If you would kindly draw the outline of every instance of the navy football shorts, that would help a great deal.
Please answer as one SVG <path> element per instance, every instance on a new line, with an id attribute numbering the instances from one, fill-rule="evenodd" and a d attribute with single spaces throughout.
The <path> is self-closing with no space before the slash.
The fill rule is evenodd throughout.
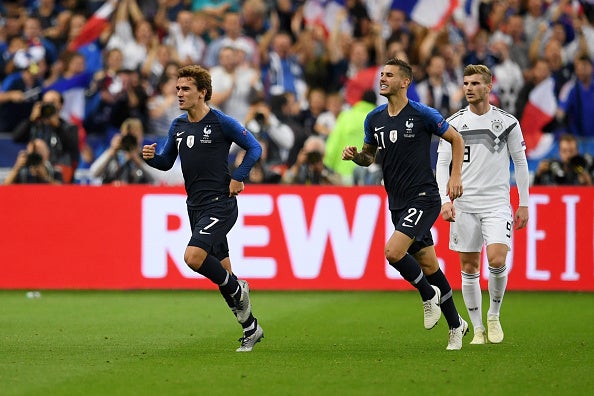
<path id="1" fill-rule="evenodd" d="M 237 201 L 235 197 L 221 197 L 205 207 L 197 208 L 188 208 L 188 212 L 192 233 L 188 246 L 200 247 L 220 260 L 229 257 L 229 249 L 227 239 L 227 235 L 234 225 L 238 217 L 238 212 Z"/>
<path id="2" fill-rule="evenodd" d="M 408 202 L 403 209 L 395 210 L 391 210 L 391 216 L 395 229 L 414 239 L 414 241 L 408 251 L 409 254 L 414 254 L 425 247 L 434 245 L 431 233 L 431 228 L 440 214 L 441 206 L 441 201 L 439 196 L 419 196 Z"/>

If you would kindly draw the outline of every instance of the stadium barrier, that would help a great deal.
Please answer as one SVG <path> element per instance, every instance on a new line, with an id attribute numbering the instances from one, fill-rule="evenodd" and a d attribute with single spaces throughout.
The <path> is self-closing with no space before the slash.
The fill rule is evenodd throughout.
<path id="1" fill-rule="evenodd" d="M 0 187 L 0 289 L 214 289 L 210 282 L 189 270 L 182 261 L 189 235 L 184 189 L 179 187 L 125 186 L 52 186 L 29 185 Z M 321 187 L 248 185 L 239 198 L 240 216 L 229 238 L 233 268 L 238 275 L 249 280 L 253 288 L 275 290 L 411 290 L 410 286 L 387 264 L 383 254 L 384 243 L 392 231 L 385 193 L 381 187 Z M 508 256 L 509 279 L 508 288 L 518 290 L 561 290 L 594 291 L 593 242 L 594 187 L 557 188 L 535 187 L 531 189 L 529 225 L 526 230 L 514 231 L 512 252 Z M 457 255 L 448 249 L 448 223 L 439 218 L 433 229 L 438 258 L 454 289 L 460 289 L 460 275 Z M 480 280 L 485 284 L 488 272 L 484 258 Z"/>

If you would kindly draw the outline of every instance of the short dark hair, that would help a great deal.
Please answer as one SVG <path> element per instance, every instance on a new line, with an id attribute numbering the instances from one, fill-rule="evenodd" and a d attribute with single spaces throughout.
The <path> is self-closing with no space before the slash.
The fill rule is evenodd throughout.
<path id="1" fill-rule="evenodd" d="M 412 68 L 406 61 L 396 58 L 392 58 L 390 59 L 386 60 L 385 65 L 398 66 L 403 77 L 408 78 L 412 83 L 413 79 L 413 75 Z"/>
<path id="2" fill-rule="evenodd" d="M 182 67 L 178 70 L 178 78 L 193 78 L 195 84 L 199 91 L 200 90 L 206 89 L 205 101 L 210 101 L 212 94 L 212 89 L 211 76 L 208 70 L 198 65 L 190 65 Z"/>

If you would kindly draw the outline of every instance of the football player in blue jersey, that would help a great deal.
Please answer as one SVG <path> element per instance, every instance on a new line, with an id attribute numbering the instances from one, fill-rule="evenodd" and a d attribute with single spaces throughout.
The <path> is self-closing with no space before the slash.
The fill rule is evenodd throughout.
<path id="1" fill-rule="evenodd" d="M 155 143 L 143 146 L 143 158 L 150 165 L 161 170 L 169 170 L 179 155 L 187 196 L 187 206 L 192 232 L 184 257 L 186 264 L 193 270 L 215 283 L 242 327 L 244 332 L 238 352 L 249 352 L 263 337 L 263 330 L 252 314 L 247 281 L 240 280 L 232 273 L 227 239 L 227 235 L 238 218 L 237 197 L 244 189 L 244 182 L 252 167 L 261 156 L 262 148 L 253 135 L 236 120 L 208 105 L 212 94 L 211 77 L 207 70 L 196 64 L 179 68 L 176 88 L 179 107 L 186 112 L 172 121 L 164 148 L 157 155 Z M 234 142 L 246 151 L 244 158 L 232 175 L 229 171 L 228 160 L 230 146 Z"/>
<path id="2" fill-rule="evenodd" d="M 406 92 L 412 80 L 412 70 L 409 64 L 399 59 L 387 60 L 380 74 L 380 94 L 388 99 L 388 103 L 378 106 L 367 115 L 364 124 L 364 143 L 360 153 L 354 145 L 345 147 L 342 154 L 342 160 L 351 160 L 364 167 L 373 164 L 377 153 L 382 168 L 384 184 L 395 230 L 385 246 L 385 255 L 390 265 L 397 269 L 403 278 L 418 290 L 423 301 L 425 329 L 431 329 L 436 325 L 443 311 L 449 327 L 448 350 L 459 350 L 462 346 L 462 338 L 468 331 L 468 324 L 458 313 L 453 300 L 452 291 L 448 281 L 439 267 L 430 230 L 440 213 L 441 201 L 438 187 L 431 165 L 430 149 L 432 135 L 437 135 L 452 144 L 452 167 L 448 187 L 448 195 L 452 200 L 462 196 L 461 169 L 464 152 L 464 143 L 460 134 L 446 122 L 436 109 L 408 99 Z"/>

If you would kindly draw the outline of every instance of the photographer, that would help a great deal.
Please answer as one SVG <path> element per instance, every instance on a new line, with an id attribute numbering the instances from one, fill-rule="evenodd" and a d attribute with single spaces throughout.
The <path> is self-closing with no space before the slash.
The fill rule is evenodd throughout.
<path id="1" fill-rule="evenodd" d="M 95 177 L 100 178 L 102 184 L 141 184 L 156 183 L 158 179 L 158 171 L 148 166 L 142 159 L 140 155 L 141 147 L 143 143 L 143 128 L 141 120 L 136 118 L 128 118 L 121 125 L 121 134 L 116 134 L 112 137 L 110 145 L 92 164 L 90 168 L 91 174 Z"/>
<path id="2" fill-rule="evenodd" d="M 26 150 L 19 152 L 15 163 L 4 180 L 4 184 L 8 185 L 13 184 L 34 184 L 39 183 L 58 184 L 62 184 L 62 176 L 59 170 L 54 169 L 49 161 L 49 149 L 46 143 L 40 139 L 35 139 L 27 144 Z"/>
<path id="3" fill-rule="evenodd" d="M 324 185 L 342 185 L 341 176 L 328 167 L 324 165 L 323 161 L 325 153 L 325 143 L 324 139 L 318 136 L 310 136 L 305 141 L 303 147 L 300 151 L 294 164 L 283 174 L 282 183 L 289 184 Z"/>
<path id="4" fill-rule="evenodd" d="M 583 155 L 579 154 L 577 138 L 570 134 L 562 134 L 559 139 L 559 159 L 544 160 L 539 163 L 534 180 L 534 185 L 592 185 L 593 160 L 590 154 Z"/>
<path id="5" fill-rule="evenodd" d="M 77 168 L 79 156 L 78 137 L 78 128 L 60 117 L 63 101 L 62 95 L 58 91 L 50 90 L 43 94 L 41 102 L 36 102 L 33 107 L 28 119 L 23 120 L 16 128 L 13 133 L 13 141 L 20 143 L 25 143 L 37 139 L 43 140 L 47 145 L 49 149 L 49 160 L 53 167 L 60 170 L 64 178 L 64 181 L 68 183 L 72 182 L 75 169 Z"/>

